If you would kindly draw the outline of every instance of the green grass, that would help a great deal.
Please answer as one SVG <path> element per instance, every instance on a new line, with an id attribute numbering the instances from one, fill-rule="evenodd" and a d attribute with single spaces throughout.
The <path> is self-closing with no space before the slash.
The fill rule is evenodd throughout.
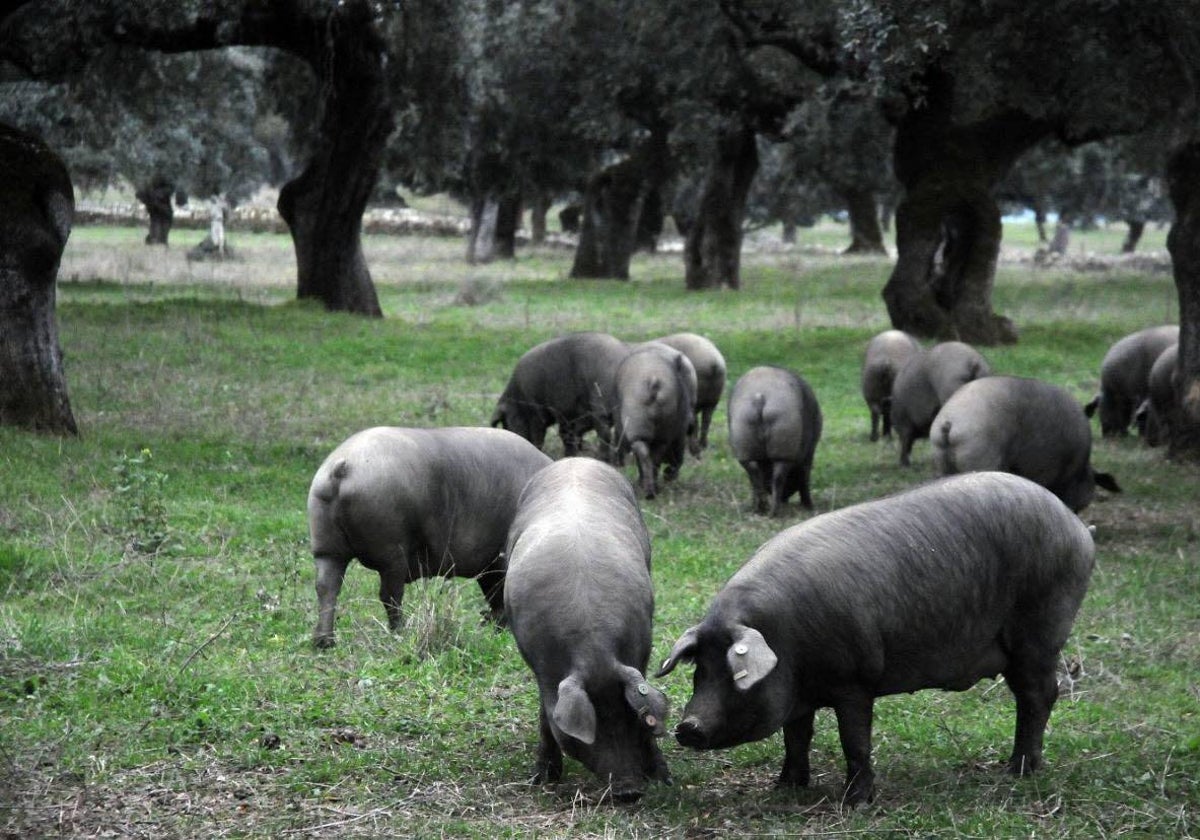
<path id="1" fill-rule="evenodd" d="M 771 788 L 783 754 L 779 738 L 716 753 L 691 753 L 663 742 L 677 784 L 653 787 L 636 806 L 611 806 L 598 782 L 571 760 L 559 785 L 528 787 L 536 740 L 537 696 L 510 637 L 479 623 L 483 602 L 471 581 L 428 581 L 408 587 L 405 632 L 388 635 L 373 573 L 353 566 L 339 604 L 338 647 L 319 653 L 308 646 L 315 610 L 304 505 L 311 474 L 335 444 L 366 425 L 483 425 L 518 355 L 539 340 L 572 329 L 601 329 L 635 340 L 685 328 L 705 333 L 724 350 L 732 379 L 757 363 L 787 364 L 813 383 L 826 419 L 813 477 L 820 512 L 904 488 L 930 476 L 927 443 L 918 442 L 911 470 L 899 468 L 892 443 L 871 444 L 857 380 L 862 346 L 888 322 L 879 297 L 889 261 L 833 256 L 846 231 L 826 226 L 801 233 L 801 246 L 746 253 L 742 292 L 687 293 L 678 253 L 636 257 L 632 282 L 567 282 L 570 251 L 526 248 L 514 263 L 467 267 L 458 240 L 368 238 L 366 244 L 386 318 L 368 321 L 293 302 L 291 245 L 283 236 L 235 235 L 240 263 L 185 265 L 186 238 L 168 251 L 145 249 L 138 231 L 89 228 L 74 232 L 64 263 L 58 312 L 71 400 L 83 434 L 67 441 L 0 429 L 0 825 L 9 835 L 238 836 L 737 836 L 767 834 L 1155 837 L 1200 836 L 1200 589 L 1197 559 L 1199 474 L 1132 440 L 1097 441 L 1093 461 L 1123 483 L 1122 496 L 1101 495 L 1083 517 L 1097 526 L 1098 568 L 1064 657 L 1076 673 L 1050 720 L 1045 773 L 1018 781 L 1001 772 L 1012 738 L 1013 705 L 1006 687 L 988 682 L 963 693 L 924 692 L 879 700 L 874 738 L 879 794 L 872 807 L 846 812 L 835 803 L 844 770 L 832 715 L 818 715 L 813 790 L 793 794 Z M 1103 351 L 1120 334 L 1177 317 L 1170 274 L 1120 265 L 1088 273 L 1006 260 L 997 278 L 996 306 L 1017 321 L 1023 338 L 1016 346 L 983 350 L 998 371 L 1044 377 L 1088 398 Z M 723 406 L 714 424 L 712 448 L 643 509 L 653 538 L 657 598 L 655 662 L 760 542 L 806 515 L 793 506 L 781 522 L 749 514 L 749 483 L 727 450 Z M 1077 235 L 1081 251 L 1114 253 L 1119 234 Z M 679 711 L 690 692 L 686 671 L 659 682 Z"/>

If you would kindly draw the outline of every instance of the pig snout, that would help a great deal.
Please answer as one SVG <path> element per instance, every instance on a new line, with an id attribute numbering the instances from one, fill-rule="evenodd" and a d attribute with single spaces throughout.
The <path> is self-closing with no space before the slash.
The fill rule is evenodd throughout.
<path id="1" fill-rule="evenodd" d="M 628 776 L 620 778 L 610 777 L 610 792 L 614 801 L 628 803 L 640 800 L 644 792 L 644 780 L 639 777 Z"/>
<path id="2" fill-rule="evenodd" d="M 689 715 L 677 724 L 674 734 L 678 743 L 683 746 L 698 749 L 705 749 L 709 741 L 709 736 L 701 720 L 694 715 Z"/>

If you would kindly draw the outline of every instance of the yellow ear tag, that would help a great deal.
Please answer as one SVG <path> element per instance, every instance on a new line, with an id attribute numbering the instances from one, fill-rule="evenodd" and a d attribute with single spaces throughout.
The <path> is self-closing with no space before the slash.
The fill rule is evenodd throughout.
<path id="1" fill-rule="evenodd" d="M 736 681 L 740 680 L 748 676 L 748 670 L 743 669 L 739 671 L 733 675 L 733 679 Z"/>

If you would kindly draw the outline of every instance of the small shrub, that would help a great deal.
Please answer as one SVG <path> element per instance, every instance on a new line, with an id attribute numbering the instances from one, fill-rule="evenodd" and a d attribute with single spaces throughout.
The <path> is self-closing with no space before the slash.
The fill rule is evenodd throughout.
<path id="1" fill-rule="evenodd" d="M 168 475 L 154 468 L 152 450 L 144 448 L 134 455 L 122 453 L 114 470 L 117 477 L 115 493 L 119 508 L 120 531 L 128 545 L 137 553 L 156 554 L 165 546 L 168 535 L 167 513 L 164 498 L 164 489 Z"/>

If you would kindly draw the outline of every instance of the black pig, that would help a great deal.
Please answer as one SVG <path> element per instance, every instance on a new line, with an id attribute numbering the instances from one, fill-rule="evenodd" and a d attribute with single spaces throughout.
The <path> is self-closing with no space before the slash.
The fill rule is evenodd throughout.
<path id="1" fill-rule="evenodd" d="M 348 564 L 354 558 L 380 574 L 380 598 L 386 610 L 389 628 L 396 631 L 401 625 L 401 605 L 406 582 L 435 575 L 476 577 L 496 619 L 502 618 L 503 547 L 525 481 L 552 460 L 528 442 L 505 430 L 466 427 L 434 429 L 375 427 L 352 435 L 329 455 L 313 477 L 308 498 L 308 519 L 315 565 L 319 615 L 312 642 L 318 647 L 331 647 L 335 641 L 333 628 L 336 604 Z"/>
<path id="2" fill-rule="evenodd" d="M 680 744 L 699 749 L 723 748 L 765 738 L 782 728 L 786 752 L 779 784 L 807 785 L 810 779 L 809 748 L 817 708 L 833 707 L 847 766 L 845 801 L 856 804 L 872 797 L 875 777 L 870 762 L 873 705 L 876 697 L 926 688 L 965 690 L 981 679 L 1003 674 L 1017 702 L 1016 729 L 1009 770 L 1022 775 L 1041 766 L 1044 729 L 1058 694 L 1055 666 L 1087 587 L 1095 560 L 1090 530 L 1049 491 L 1023 478 L 989 471 L 946 478 L 891 497 L 838 510 L 785 530 L 762 546 L 717 595 L 703 620 L 682 635 L 657 675 L 665 675 L 683 660 L 695 662 L 694 690 L 675 732 Z"/>
<path id="3" fill-rule="evenodd" d="M 668 701 L 644 676 L 650 652 L 654 599 L 650 573 L 650 540 L 631 485 L 617 469 L 590 458 L 566 458 L 537 473 L 525 488 L 508 540 L 505 605 L 508 621 L 521 654 L 536 676 L 540 697 L 540 735 L 535 781 L 550 782 L 561 778 L 564 750 L 610 784 L 615 798 L 639 797 L 646 779 L 671 780 L 655 738 L 663 733 Z"/>

